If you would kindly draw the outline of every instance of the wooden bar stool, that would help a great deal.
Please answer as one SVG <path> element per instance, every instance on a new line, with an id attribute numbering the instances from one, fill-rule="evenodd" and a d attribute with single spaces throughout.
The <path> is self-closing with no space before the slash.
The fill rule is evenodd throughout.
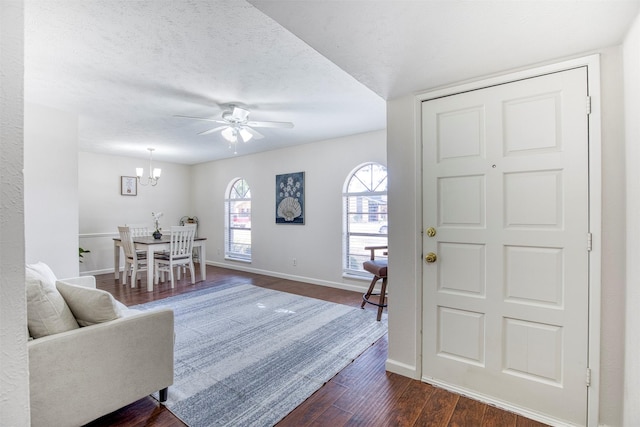
<path id="1" fill-rule="evenodd" d="M 360 308 L 364 308 L 365 304 L 368 303 L 378 307 L 377 317 L 377 321 L 381 321 L 382 310 L 388 305 L 385 303 L 387 282 L 387 261 L 385 260 L 375 259 L 375 251 L 378 250 L 387 249 L 387 246 L 369 246 L 364 248 L 371 251 L 370 260 L 364 262 L 363 267 L 364 269 L 374 275 L 371 283 L 367 291 L 363 296 L 363 301 Z M 373 291 L 376 284 L 379 279 L 382 279 L 381 289 L 379 294 L 374 294 Z M 378 302 L 370 301 L 370 296 L 380 295 L 379 296 Z"/>

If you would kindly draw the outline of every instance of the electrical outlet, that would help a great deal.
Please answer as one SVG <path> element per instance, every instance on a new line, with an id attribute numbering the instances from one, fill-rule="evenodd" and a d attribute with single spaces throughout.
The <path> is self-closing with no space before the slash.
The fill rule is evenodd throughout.
<path id="1" fill-rule="evenodd" d="M 292 259 L 292 264 L 293 266 L 297 266 L 297 259 L 295 258 Z"/>

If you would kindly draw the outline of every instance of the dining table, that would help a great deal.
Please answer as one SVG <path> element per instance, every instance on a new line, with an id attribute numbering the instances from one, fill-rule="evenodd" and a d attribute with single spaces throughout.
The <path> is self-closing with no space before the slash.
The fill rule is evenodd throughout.
<path id="1" fill-rule="evenodd" d="M 157 239 L 152 236 L 138 236 L 133 238 L 133 242 L 135 246 L 136 250 L 146 250 L 147 260 L 154 260 L 154 252 L 161 252 L 170 249 L 170 234 L 166 234 Z M 206 280 L 206 237 L 194 237 L 193 247 L 198 249 L 198 257 L 199 261 L 200 277 L 202 281 Z M 120 266 L 120 256 L 122 244 L 120 236 L 114 239 L 114 277 L 119 280 Z M 147 291 L 152 293 L 154 282 L 154 267 L 152 262 L 147 268 Z"/>

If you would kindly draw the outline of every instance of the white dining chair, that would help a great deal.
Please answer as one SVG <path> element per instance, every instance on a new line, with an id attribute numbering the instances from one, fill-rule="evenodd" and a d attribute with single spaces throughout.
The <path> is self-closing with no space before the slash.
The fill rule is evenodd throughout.
<path id="1" fill-rule="evenodd" d="M 195 225 L 187 225 L 183 226 L 171 226 L 170 233 L 170 247 L 169 251 L 161 254 L 156 254 L 154 258 L 155 273 L 154 280 L 157 285 L 161 274 L 164 281 L 164 273 L 168 271 L 171 281 L 171 288 L 175 288 L 174 273 L 174 268 L 178 267 L 177 279 L 181 278 L 181 267 L 188 266 L 191 276 L 191 283 L 195 285 L 195 271 L 193 259 L 193 243 L 196 227 Z"/>
<path id="2" fill-rule="evenodd" d="M 127 224 L 125 225 L 129 227 L 132 237 L 139 237 L 150 236 L 151 234 L 150 230 L 149 229 L 146 225 L 136 224 Z"/>
<path id="3" fill-rule="evenodd" d="M 124 224 L 129 227 L 131 234 L 132 238 L 141 237 L 146 237 L 151 235 L 151 233 L 146 225 L 134 224 Z M 144 250 L 137 250 L 138 253 L 145 254 L 146 257 L 146 251 Z"/>
<path id="4" fill-rule="evenodd" d="M 136 288 L 136 280 L 138 272 L 147 271 L 148 275 L 148 261 L 145 252 L 136 251 L 131 230 L 128 226 L 118 226 L 122 246 L 125 256 L 125 262 L 122 281 L 125 285 L 127 282 L 127 276 L 131 273 L 131 287 Z"/>

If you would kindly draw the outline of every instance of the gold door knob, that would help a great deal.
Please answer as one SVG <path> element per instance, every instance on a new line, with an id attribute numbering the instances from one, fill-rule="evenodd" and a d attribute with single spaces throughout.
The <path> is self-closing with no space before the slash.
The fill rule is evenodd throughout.
<path id="1" fill-rule="evenodd" d="M 428 237 L 434 237 L 436 234 L 436 229 L 433 227 L 429 227 L 428 229 L 427 227 L 426 233 Z"/>
<path id="2" fill-rule="evenodd" d="M 437 256 L 435 253 L 431 252 L 429 252 L 425 257 L 425 261 L 428 263 L 432 263 L 436 262 L 437 258 Z"/>

